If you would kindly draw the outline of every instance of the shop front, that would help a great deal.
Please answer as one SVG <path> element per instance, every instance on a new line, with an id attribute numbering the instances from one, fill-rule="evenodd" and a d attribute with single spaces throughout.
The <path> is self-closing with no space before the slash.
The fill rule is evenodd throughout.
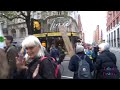
<path id="1" fill-rule="evenodd" d="M 52 33 L 46 33 L 38 34 L 34 34 L 34 36 L 38 37 L 44 47 L 45 46 L 47 49 L 50 48 L 51 45 L 54 44 L 55 44 L 56 47 L 61 46 L 64 48 L 65 48 L 65 46 L 62 36 L 60 32 L 52 32 L 54 33 L 50 32 Z M 76 33 L 67 33 L 68 36 L 73 46 L 74 46 L 75 43 L 78 37 L 78 34 Z"/>

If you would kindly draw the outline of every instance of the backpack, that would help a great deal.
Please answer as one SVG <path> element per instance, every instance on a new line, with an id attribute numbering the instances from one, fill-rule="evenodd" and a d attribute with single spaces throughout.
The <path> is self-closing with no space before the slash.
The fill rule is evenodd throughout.
<path id="1" fill-rule="evenodd" d="M 76 56 L 79 58 L 80 62 L 79 60 L 78 72 L 77 70 L 78 75 L 78 79 L 91 79 L 92 78 L 90 70 L 90 65 L 89 64 L 85 59 L 86 59 L 86 55 L 85 54 L 84 59 L 81 59 L 82 58 L 77 55 Z"/>
<path id="2" fill-rule="evenodd" d="M 42 61 L 47 59 L 48 60 L 49 60 L 53 67 L 50 68 L 54 69 L 54 74 L 53 74 L 56 80 L 57 79 L 61 79 L 60 64 L 59 65 L 53 57 L 42 57 L 40 60 L 41 63 Z"/>
<path id="3" fill-rule="evenodd" d="M 106 61 L 102 63 L 100 73 L 100 78 L 105 79 L 119 79 L 120 76 L 119 71 L 117 67 L 112 60 L 112 58 L 108 58 L 110 59 L 110 61 Z M 109 55 L 109 57 L 110 57 L 110 56 Z"/>

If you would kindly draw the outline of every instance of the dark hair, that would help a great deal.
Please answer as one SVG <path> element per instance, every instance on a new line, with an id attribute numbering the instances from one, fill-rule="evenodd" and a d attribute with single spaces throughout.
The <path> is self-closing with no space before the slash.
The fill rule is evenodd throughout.
<path id="1" fill-rule="evenodd" d="M 13 37 L 11 36 L 5 36 L 6 39 L 11 41 L 10 42 L 11 44 L 13 41 Z"/>

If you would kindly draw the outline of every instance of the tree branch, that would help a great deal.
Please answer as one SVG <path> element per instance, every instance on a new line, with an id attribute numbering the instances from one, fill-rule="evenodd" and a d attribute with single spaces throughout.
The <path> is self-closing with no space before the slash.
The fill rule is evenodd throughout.
<path id="1" fill-rule="evenodd" d="M 20 14 L 26 18 L 28 16 L 24 15 L 26 14 L 21 11 L 20 12 L 20 13 Z"/>
<path id="2" fill-rule="evenodd" d="M 14 19 L 19 18 L 24 19 L 22 20 L 27 20 L 25 18 L 18 16 L 14 16 L 16 17 L 11 18 L 5 15 L 1 15 L 11 21 Z"/>

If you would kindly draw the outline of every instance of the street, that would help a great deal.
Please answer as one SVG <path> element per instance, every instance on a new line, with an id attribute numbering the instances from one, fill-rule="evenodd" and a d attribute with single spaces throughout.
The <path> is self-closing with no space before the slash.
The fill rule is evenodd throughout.
<path id="1" fill-rule="evenodd" d="M 61 64 L 61 69 L 62 75 L 62 79 L 72 79 L 73 77 L 73 72 L 72 72 L 68 69 L 68 65 L 69 63 L 70 57 L 67 55 L 64 60 Z"/>
<path id="2" fill-rule="evenodd" d="M 64 60 L 61 64 L 61 69 L 62 75 L 62 79 L 72 79 L 73 77 L 73 72 L 72 72 L 68 69 L 68 65 L 69 63 L 70 57 L 67 55 Z M 120 51 L 119 50 L 115 50 L 111 49 L 110 51 L 114 53 L 116 57 L 117 61 L 117 66 L 120 72 L 120 57 L 119 59 Z"/>
<path id="3" fill-rule="evenodd" d="M 120 61 L 119 54 L 120 56 L 120 51 L 118 50 L 111 49 L 111 53 L 112 51 L 115 55 L 117 60 L 117 66 L 120 72 Z"/>

